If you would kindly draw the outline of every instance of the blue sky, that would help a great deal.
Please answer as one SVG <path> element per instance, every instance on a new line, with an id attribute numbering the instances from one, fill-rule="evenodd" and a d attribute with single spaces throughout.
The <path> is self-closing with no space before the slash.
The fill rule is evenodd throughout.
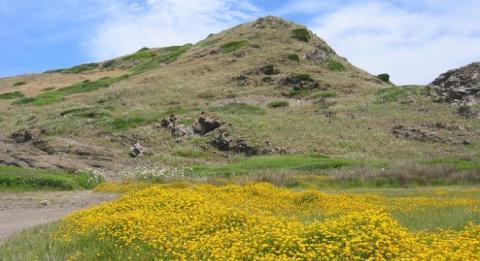
<path id="1" fill-rule="evenodd" d="M 135 51 L 144 46 L 155 47 L 197 42 L 210 34 L 268 14 L 277 15 L 306 25 L 326 41 L 340 54 L 356 65 L 374 74 L 389 72 L 396 83 L 401 84 L 415 83 L 420 84 L 428 83 L 445 70 L 480 60 L 480 0 L 396 0 L 316 0 L 283 0 L 277 1 L 255 0 L 73 0 L 0 0 L 0 77 L 67 67 L 87 62 L 99 61 Z"/>

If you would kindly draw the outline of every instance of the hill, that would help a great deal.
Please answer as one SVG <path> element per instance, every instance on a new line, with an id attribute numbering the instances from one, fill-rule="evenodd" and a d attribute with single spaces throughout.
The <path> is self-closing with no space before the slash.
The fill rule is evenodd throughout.
<path id="1" fill-rule="evenodd" d="M 480 123 L 474 118 L 458 117 L 455 108 L 436 102 L 428 95 L 423 86 L 395 86 L 356 67 L 340 56 L 324 41 L 303 26 L 275 17 L 265 17 L 210 36 L 199 43 L 163 48 L 144 48 L 133 54 L 102 62 L 76 66 L 68 69 L 54 70 L 39 74 L 18 76 L 0 79 L 0 119 L 0 163 L 24 167 L 55 168 L 74 170 L 91 168 L 107 170 L 113 177 L 129 166 L 136 165 L 177 167 L 218 164 L 247 160 L 246 156 L 279 154 L 296 155 L 323 155 L 358 168 L 378 169 L 420 165 L 447 165 L 458 170 L 466 166 L 469 170 L 480 160 L 478 142 Z"/>

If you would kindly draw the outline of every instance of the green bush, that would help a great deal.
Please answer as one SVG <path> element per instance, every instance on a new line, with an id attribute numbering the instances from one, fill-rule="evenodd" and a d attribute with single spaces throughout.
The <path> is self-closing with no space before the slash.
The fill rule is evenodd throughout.
<path id="1" fill-rule="evenodd" d="M 16 99 L 25 97 L 25 96 L 22 92 L 18 91 L 13 92 L 0 94 L 0 99 L 6 100 L 9 99 Z"/>
<path id="2" fill-rule="evenodd" d="M 337 61 L 333 60 L 328 60 L 327 63 L 327 68 L 332 71 L 336 71 L 341 72 L 339 71 L 344 71 L 346 70 L 345 66 L 341 63 Z"/>
<path id="3" fill-rule="evenodd" d="M 288 54 L 288 59 L 292 61 L 299 62 L 300 62 L 300 59 L 299 55 L 295 54 Z"/>
<path id="4" fill-rule="evenodd" d="M 125 116 L 123 117 L 116 118 L 111 122 L 110 127 L 115 130 L 124 130 L 134 128 L 139 126 L 149 121 L 145 118 L 140 116 Z"/>
<path id="5" fill-rule="evenodd" d="M 223 52 L 225 53 L 229 53 L 237 50 L 243 47 L 248 45 L 249 43 L 250 42 L 246 40 L 242 40 L 240 41 L 235 41 L 224 44 L 221 47 Z"/>
<path id="6" fill-rule="evenodd" d="M 287 101 L 274 101 L 270 103 L 269 102 L 268 107 L 273 108 L 287 107 L 289 106 L 289 102 Z"/>
<path id="7" fill-rule="evenodd" d="M 311 38 L 309 31 L 305 28 L 298 28 L 293 30 L 292 31 L 292 38 L 296 39 L 300 41 L 309 42 Z"/>
<path id="8" fill-rule="evenodd" d="M 390 75 L 388 74 L 381 74 L 377 75 L 377 78 L 384 82 L 389 83 L 390 83 Z"/>
<path id="9" fill-rule="evenodd" d="M 35 190 L 39 189 L 60 190 L 90 189 L 103 181 L 103 177 L 99 177 L 85 173 L 68 173 L 59 171 L 23 168 L 7 166 L 0 166 L 0 190 Z"/>
<path id="10" fill-rule="evenodd" d="M 21 86 L 26 84 L 26 82 L 22 81 L 17 81 L 19 82 L 15 82 L 13 85 L 13 87 Z"/>

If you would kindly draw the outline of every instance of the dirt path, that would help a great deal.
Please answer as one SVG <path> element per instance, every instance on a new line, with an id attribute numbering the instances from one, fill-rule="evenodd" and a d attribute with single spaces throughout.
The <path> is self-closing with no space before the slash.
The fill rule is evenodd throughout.
<path id="1" fill-rule="evenodd" d="M 96 193 L 88 191 L 74 191 L 72 192 L 36 192 L 14 193 L 0 193 L 0 242 L 11 235 L 22 230 L 57 220 L 74 211 L 95 204 L 115 199 L 117 195 L 112 194 Z M 43 200 L 49 203 L 45 206 L 41 205 Z"/>

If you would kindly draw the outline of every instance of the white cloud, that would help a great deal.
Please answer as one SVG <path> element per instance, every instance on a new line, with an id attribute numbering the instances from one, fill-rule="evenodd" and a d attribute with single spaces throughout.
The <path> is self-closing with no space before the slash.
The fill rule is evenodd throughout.
<path id="1" fill-rule="evenodd" d="M 425 84 L 431 81 L 442 72 L 446 70 L 480 60 L 480 8 L 480 1 L 465 1 L 461 3 L 447 0 L 433 1 L 427 0 L 416 6 L 403 5 L 397 1 L 396 5 L 374 1 L 350 4 L 339 7 L 334 11 L 316 19 L 313 23 L 312 29 L 321 37 L 325 38 L 338 53 L 348 58 L 352 63 L 373 73 L 389 72 L 395 82 L 399 84 L 406 84 L 410 83 Z"/>
<path id="2" fill-rule="evenodd" d="M 92 39 L 82 44 L 90 56 L 95 59 L 106 59 L 133 52 L 144 46 L 155 47 L 193 43 L 206 37 L 209 33 L 213 33 L 258 16 L 261 11 L 248 0 L 193 0 L 187 1 L 165 0 L 147 0 L 142 4 L 134 4 L 112 0 L 109 9 L 109 13 L 103 20 Z"/>

